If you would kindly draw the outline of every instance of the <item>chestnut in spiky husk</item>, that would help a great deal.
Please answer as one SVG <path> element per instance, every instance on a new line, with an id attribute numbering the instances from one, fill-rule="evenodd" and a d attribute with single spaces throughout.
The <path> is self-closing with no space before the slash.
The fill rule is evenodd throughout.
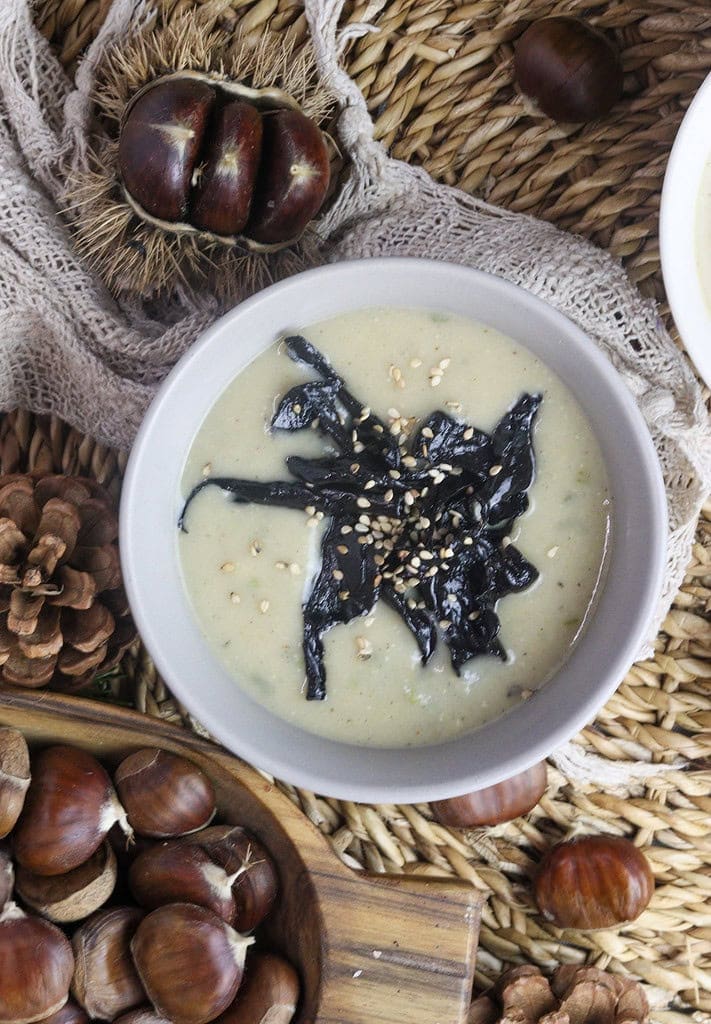
<path id="1" fill-rule="evenodd" d="M 140 90 L 129 102 L 123 116 L 118 149 L 119 169 L 127 201 L 142 220 L 168 231 L 209 235 L 213 240 L 233 244 L 239 241 L 255 251 L 273 251 L 296 241 L 319 210 L 327 192 L 330 175 L 329 153 L 324 134 L 289 95 L 277 89 L 255 89 L 205 73 L 185 71 L 159 77 Z"/>

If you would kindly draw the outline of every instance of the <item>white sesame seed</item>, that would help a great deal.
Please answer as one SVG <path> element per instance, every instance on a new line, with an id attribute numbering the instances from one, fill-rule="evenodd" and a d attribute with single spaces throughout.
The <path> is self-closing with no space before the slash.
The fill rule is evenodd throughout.
<path id="1" fill-rule="evenodd" d="M 318 525 L 319 521 L 316 516 L 312 516 L 307 519 L 307 526 L 312 528 Z"/>
<path id="2" fill-rule="evenodd" d="M 426 561 L 430 561 L 434 559 L 434 554 L 430 551 L 425 549 L 421 549 L 419 553 L 420 558 Z"/>
<path id="3" fill-rule="evenodd" d="M 369 480 L 364 484 L 364 490 L 369 490 L 375 487 L 377 485 L 376 484 L 375 480 Z"/>
<path id="4" fill-rule="evenodd" d="M 369 530 L 369 526 L 359 522 L 355 526 L 355 532 L 361 534 L 367 533 Z"/>
<path id="5" fill-rule="evenodd" d="M 297 563 L 293 562 L 289 564 L 289 570 L 290 574 L 295 576 L 301 574 L 301 566 Z"/>
<path id="6" fill-rule="evenodd" d="M 453 604 L 457 603 L 457 595 L 451 593 L 447 595 L 447 599 L 448 603 Z"/>
<path id="7" fill-rule="evenodd" d="M 209 476 L 212 470 L 212 466 L 210 461 L 203 466 L 202 471 L 202 475 L 205 477 Z"/>
<path id="8" fill-rule="evenodd" d="M 472 427 L 468 427 L 463 433 L 463 440 L 469 440 L 473 437 L 474 431 Z"/>
<path id="9" fill-rule="evenodd" d="M 493 477 L 497 475 L 502 471 L 503 467 L 500 465 L 494 465 L 489 468 L 489 475 Z"/>
<path id="10" fill-rule="evenodd" d="M 375 587 L 379 587 L 382 582 L 383 578 L 381 574 L 376 574 L 375 578 L 374 576 L 373 584 Z"/>
<path id="11" fill-rule="evenodd" d="M 285 570 L 289 567 L 285 561 L 278 561 L 276 562 L 275 563 L 275 568 L 279 570 Z"/>
<path id="12" fill-rule="evenodd" d="M 358 522 L 367 526 L 371 526 L 371 518 L 367 514 L 363 514 L 359 516 Z"/>
<path id="13" fill-rule="evenodd" d="M 239 604 L 241 600 L 240 595 L 237 593 L 234 592 L 230 593 L 230 599 L 233 604 Z"/>
<path id="14" fill-rule="evenodd" d="M 410 360 L 410 367 L 416 369 L 422 366 L 422 360 L 418 358 L 414 358 Z"/>
<path id="15" fill-rule="evenodd" d="M 315 517 L 318 522 L 322 521 L 324 517 L 324 512 L 320 510 L 317 510 Z"/>
<path id="16" fill-rule="evenodd" d="M 413 456 L 407 455 L 402 458 L 402 462 L 406 467 L 411 468 L 416 466 L 417 460 Z"/>
<path id="17" fill-rule="evenodd" d="M 262 600 L 259 605 L 259 609 L 262 614 L 266 614 L 268 612 L 270 604 L 268 600 Z"/>
<path id="18" fill-rule="evenodd" d="M 345 525 L 341 527 L 340 531 L 342 535 L 346 535 L 351 533 L 352 532 L 352 527 L 348 525 Z"/>
<path id="19" fill-rule="evenodd" d="M 417 602 L 412 598 L 408 598 L 406 603 L 407 603 L 408 608 L 413 609 L 417 608 L 416 607 Z"/>
<path id="20" fill-rule="evenodd" d="M 262 546 L 260 541 L 256 539 L 251 541 L 249 547 L 250 553 L 255 557 L 259 555 L 262 550 Z"/>
<path id="21" fill-rule="evenodd" d="M 447 472 L 451 472 L 453 468 L 451 464 L 444 462 L 439 465 L 439 467 L 440 471 Z"/>
<path id="22" fill-rule="evenodd" d="M 479 617 L 481 612 L 477 611 L 472 611 L 468 616 L 469 621 L 476 621 Z"/>
<path id="23" fill-rule="evenodd" d="M 426 575 L 427 577 L 431 577 L 435 575 L 438 571 L 438 565 L 434 565 L 427 571 Z"/>
<path id="24" fill-rule="evenodd" d="M 360 415 L 361 420 L 365 420 L 369 418 L 371 414 L 371 410 L 370 407 L 362 407 Z"/>
<path id="25" fill-rule="evenodd" d="M 305 513 L 310 516 L 316 515 L 315 514 L 316 510 L 315 506 L 311 505 L 309 505 L 305 507 Z"/>
<path id="26" fill-rule="evenodd" d="M 360 469 L 360 464 L 356 462 L 350 465 L 350 470 L 354 473 L 358 473 Z"/>
<path id="27" fill-rule="evenodd" d="M 408 490 L 404 495 L 404 502 L 406 506 L 410 507 L 415 503 L 415 498 L 412 491 Z"/>
<path id="28" fill-rule="evenodd" d="M 294 403 L 293 409 L 294 413 L 299 414 L 300 414 L 302 410 L 302 406 L 300 404 L 296 403 L 295 405 Z"/>
<path id="29" fill-rule="evenodd" d="M 466 536 L 463 542 L 465 546 L 469 546 L 473 545 L 473 538 L 469 536 Z"/>
<path id="30" fill-rule="evenodd" d="M 360 636 L 356 638 L 357 657 L 363 660 L 369 659 L 372 655 L 373 650 L 371 642 L 364 637 Z"/>
<path id="31" fill-rule="evenodd" d="M 385 490 L 384 497 L 386 503 L 390 503 L 393 499 L 394 493 L 392 489 Z"/>
<path id="32" fill-rule="evenodd" d="M 337 547 L 337 551 L 342 554 L 347 554 L 349 550 L 347 546 L 345 545 L 338 545 Z"/>
<path id="33" fill-rule="evenodd" d="M 344 601 L 347 600 L 351 593 L 347 590 L 343 590 L 338 592 L 338 596 L 340 600 Z"/>
<path id="34" fill-rule="evenodd" d="M 510 537 L 508 536 L 504 536 L 501 541 L 501 545 L 503 549 L 509 546 L 512 542 Z"/>
<path id="35" fill-rule="evenodd" d="M 431 439 L 434 437 L 434 433 L 431 428 L 427 427 L 423 427 L 421 432 L 424 437 Z"/>
<path id="36" fill-rule="evenodd" d="M 354 453 L 358 454 L 362 453 L 364 449 L 364 445 L 360 442 L 356 442 L 353 447 Z"/>
<path id="37" fill-rule="evenodd" d="M 401 477 L 401 473 L 394 469 L 392 469 L 388 471 L 388 475 L 393 479 L 398 479 Z"/>
<path id="38" fill-rule="evenodd" d="M 221 572 L 230 573 L 235 571 L 235 565 L 232 561 L 227 561 L 222 563 L 220 567 Z"/>
<path id="39" fill-rule="evenodd" d="M 341 570 L 335 569 L 332 573 L 333 578 L 338 581 L 340 581 L 344 578 L 344 574 Z"/>
<path id="40" fill-rule="evenodd" d="M 370 501 L 364 497 L 358 497 L 356 500 L 356 505 L 360 508 L 367 508 L 371 507 Z"/>
<path id="41" fill-rule="evenodd" d="M 440 370 L 446 370 L 449 366 L 451 362 L 451 358 L 445 357 L 439 362 L 439 366 Z"/>
<path id="42" fill-rule="evenodd" d="M 547 552 L 547 557 L 554 558 L 557 554 L 559 550 L 559 546 L 556 545 L 550 548 Z"/>
<path id="43" fill-rule="evenodd" d="M 445 631 L 449 629 L 451 625 L 451 621 L 446 619 L 439 620 L 439 627 Z"/>
<path id="44" fill-rule="evenodd" d="M 416 569 L 420 567 L 421 565 L 421 561 L 419 557 L 415 556 L 414 555 L 411 559 L 410 564 Z"/>
<path id="45" fill-rule="evenodd" d="M 442 379 L 440 375 L 437 375 L 430 378 L 430 383 L 432 387 L 436 387 L 440 385 Z"/>
<path id="46" fill-rule="evenodd" d="M 396 408 L 392 407 L 388 409 L 388 416 L 395 420 L 400 420 L 401 416 L 400 412 Z"/>

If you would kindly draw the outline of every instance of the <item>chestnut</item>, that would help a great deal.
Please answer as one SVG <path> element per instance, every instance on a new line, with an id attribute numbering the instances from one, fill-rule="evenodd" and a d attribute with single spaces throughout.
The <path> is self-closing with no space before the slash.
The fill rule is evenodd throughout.
<path id="1" fill-rule="evenodd" d="M 123 760 L 115 771 L 114 778 L 121 802 L 125 808 L 129 823 L 139 835 L 154 838 L 168 838 L 192 833 L 206 826 L 212 819 L 216 811 L 215 796 L 212 784 L 200 768 L 184 757 L 156 748 L 144 748 L 133 753 Z"/>
<path id="2" fill-rule="evenodd" d="M 205 82 L 191 78 L 170 78 L 151 86 L 135 97 L 124 119 L 119 140 L 118 161 L 121 176 L 128 192 L 147 214 L 162 221 L 181 222 L 187 216 L 190 187 L 209 117 L 215 101 L 215 93 Z"/>
<path id="3" fill-rule="evenodd" d="M 202 230 L 221 236 L 232 236 L 241 233 L 248 221 L 262 147 L 262 118 L 256 107 L 243 101 L 233 100 L 219 107 L 215 117 L 209 142 L 204 152 L 203 164 L 197 179 L 191 203 L 190 222 Z"/>
<path id="4" fill-rule="evenodd" d="M 540 762 L 529 769 L 495 785 L 457 797 L 431 802 L 431 808 L 435 819 L 445 826 L 465 828 L 494 825 L 509 821 L 530 811 L 539 801 L 547 787 L 547 770 L 545 762 Z"/>
<path id="5" fill-rule="evenodd" d="M 215 864 L 221 866 L 233 880 L 232 891 L 235 902 L 235 911 L 232 925 L 241 932 L 251 932 L 265 918 L 277 894 L 279 885 L 275 863 L 266 848 L 248 831 L 240 826 L 223 825 L 207 828 L 192 838 L 208 855 Z"/>
<path id="6" fill-rule="evenodd" d="M 604 116 L 621 97 L 623 86 L 623 69 L 618 51 L 605 35 L 580 19 L 562 15 L 538 20 L 528 27 L 515 46 L 514 73 L 521 90 L 536 101 L 543 112 L 553 120 L 565 122 L 586 122 Z"/>
<path id="7" fill-rule="evenodd" d="M 63 933 L 54 925 L 40 918 L 27 915 L 10 901 L 0 913 L 0 1024 L 31 1024 L 57 1012 L 67 1001 L 74 963 L 71 945 Z"/>
<path id="8" fill-rule="evenodd" d="M 232 886 L 242 872 L 236 872 L 230 875 L 199 846 L 193 843 L 177 842 L 173 841 L 146 849 L 134 860 L 129 872 L 129 885 L 134 898 L 143 908 L 154 909 L 167 903 L 182 902 L 195 903 L 210 910 L 229 924 L 234 924 L 236 909 Z"/>
<path id="9" fill-rule="evenodd" d="M 123 1013 L 146 1002 L 146 995 L 131 958 L 130 942 L 144 914 L 138 908 L 119 907 L 99 911 L 83 923 L 74 934 L 72 940 L 76 964 L 71 990 L 74 997 L 92 1019 L 111 1020 Z"/>
<path id="10" fill-rule="evenodd" d="M 233 1003 L 218 1019 L 216 1024 L 288 1024 L 295 1014 L 300 992 L 299 978 L 294 968 L 283 958 L 271 953 L 254 953 L 247 957 L 243 981 Z"/>
<path id="11" fill-rule="evenodd" d="M 278 110 L 264 115 L 264 140 L 261 167 L 246 233 L 251 238 L 262 244 L 273 245 L 297 238 L 321 207 L 328 188 L 330 175 L 329 155 L 324 137 L 314 122 L 297 110 Z"/>
<path id="12" fill-rule="evenodd" d="M 67 923 L 81 920 L 99 909 L 112 894 L 117 879 L 117 868 L 116 859 L 109 843 L 105 841 L 87 862 L 65 874 L 50 876 L 37 875 L 20 866 L 17 871 L 16 890 L 23 903 L 43 916 L 57 923 Z"/>
<path id="13" fill-rule="evenodd" d="M 19 731 L 10 727 L 1 727 L 0 732 L 0 840 L 8 835 L 15 825 L 22 809 L 30 782 L 30 761 L 27 743 Z"/>
<path id="14" fill-rule="evenodd" d="M 18 863 L 29 871 L 41 875 L 55 875 L 69 872 L 83 863 L 96 851 L 115 822 L 119 822 L 126 833 L 131 834 L 124 811 L 119 803 L 107 772 L 92 755 L 73 747 L 55 746 L 43 750 L 34 761 L 32 778 L 23 810 L 13 835 L 15 857 Z"/>
<path id="15" fill-rule="evenodd" d="M 140 924 L 131 943 L 133 960 L 150 1001 L 158 1014 L 176 1024 L 206 1024 L 225 1010 L 234 998 L 241 980 L 246 952 L 253 939 L 240 935 L 210 911 L 192 904 L 176 903 L 161 907 L 148 914 Z"/>
<path id="16" fill-rule="evenodd" d="M 608 928 L 636 919 L 648 905 L 654 890 L 654 880 L 650 866 L 644 854 L 626 838 L 603 836 L 586 836 L 558 844 L 547 852 L 540 864 L 535 881 L 535 899 L 541 913 L 545 919 L 562 928 L 573 928 L 582 930 Z"/>
<path id="17" fill-rule="evenodd" d="M 128 1012 L 115 1020 L 113 1024 L 172 1024 L 163 1017 L 161 1017 L 151 1006 L 144 1006 Z"/>

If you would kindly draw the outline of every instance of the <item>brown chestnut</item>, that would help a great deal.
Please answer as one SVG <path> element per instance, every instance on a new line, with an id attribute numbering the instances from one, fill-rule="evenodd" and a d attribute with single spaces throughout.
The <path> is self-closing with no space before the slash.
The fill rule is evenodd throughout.
<path id="1" fill-rule="evenodd" d="M 206 1024 L 225 1010 L 234 998 L 242 977 L 246 950 L 253 940 L 239 934 L 210 911 L 192 904 L 176 903 L 158 908 L 146 916 L 139 926 L 131 943 L 133 959 L 147 994 L 157 1013 L 176 1024 Z"/>
<path id="2" fill-rule="evenodd" d="M 10 727 L 1 727 L 0 732 L 0 839 L 8 835 L 15 825 L 22 810 L 30 781 L 30 761 L 27 743 L 19 731 Z"/>
<path id="3" fill-rule="evenodd" d="M 272 905 L 277 894 L 279 885 L 275 863 L 266 848 L 249 832 L 240 826 L 223 825 L 207 828 L 192 838 L 208 855 L 215 864 L 223 868 L 232 879 L 232 891 L 235 902 L 235 912 L 232 924 L 240 932 L 250 932 L 264 919 Z"/>
<path id="4" fill-rule="evenodd" d="M 118 154 L 119 169 L 126 189 L 147 214 L 162 221 L 180 222 L 186 219 L 191 183 L 210 113 L 215 101 L 215 94 L 208 84 L 193 78 L 171 78 L 156 84 L 136 96 L 125 117 L 120 136 Z"/>
<path id="5" fill-rule="evenodd" d="M 199 228 L 219 236 L 232 236 L 241 233 L 248 221 L 262 147 L 262 118 L 256 107 L 243 101 L 233 100 L 220 106 L 216 114 L 191 202 L 190 222 Z"/>
<path id="6" fill-rule="evenodd" d="M 540 19 L 528 27 L 516 44 L 514 60 L 514 73 L 521 90 L 536 101 L 543 112 L 554 120 L 564 122 L 586 122 L 604 116 L 621 97 L 623 86 L 623 69 L 618 51 L 605 35 L 580 19 L 562 16 Z"/>
<path id="7" fill-rule="evenodd" d="M 99 911 L 82 924 L 73 935 L 72 942 L 76 964 L 71 990 L 74 997 L 92 1019 L 111 1020 L 123 1013 L 146 1002 L 146 995 L 130 955 L 130 943 L 143 916 L 139 908 L 119 907 Z"/>
<path id="8" fill-rule="evenodd" d="M 216 811 L 215 796 L 211 782 L 199 767 L 184 757 L 156 748 L 144 748 L 130 755 L 121 762 L 114 775 L 115 783 L 130 824 L 139 835 L 155 838 L 167 838 L 189 834 L 205 827 L 212 819 Z"/>
<path id="9" fill-rule="evenodd" d="M 0 911 L 4 907 L 5 903 L 9 900 L 12 894 L 14 883 L 14 870 L 9 849 L 5 844 L 0 844 Z"/>
<path id="10" fill-rule="evenodd" d="M 234 924 L 236 909 L 232 886 L 242 872 L 236 872 L 230 875 L 199 846 L 191 842 L 173 841 L 146 849 L 134 860 L 129 872 L 129 885 L 134 898 L 141 906 L 151 910 L 168 903 L 183 902 L 195 903 L 210 910 L 229 924 Z"/>
<path id="11" fill-rule="evenodd" d="M 150 1006 L 145 1006 L 128 1012 L 115 1020 L 113 1024 L 172 1024 L 161 1016 Z"/>
<path id="12" fill-rule="evenodd" d="M 18 863 L 31 872 L 42 875 L 64 874 L 87 861 L 98 848 L 115 822 L 120 822 L 125 832 L 130 833 L 124 810 L 119 803 L 107 772 L 93 756 L 79 749 L 66 746 L 53 746 L 42 751 L 34 761 L 32 779 L 21 815 L 13 835 L 15 856 Z"/>
<path id="13" fill-rule="evenodd" d="M 587 836 L 560 843 L 547 852 L 540 864 L 535 882 L 535 899 L 543 917 L 559 927 L 586 930 L 612 927 L 636 919 L 648 905 L 654 890 L 654 881 L 650 865 L 642 852 L 626 838 L 602 836 Z"/>
<path id="14" fill-rule="evenodd" d="M 31 1024 L 57 1012 L 67 1001 L 74 964 L 74 959 L 69 941 L 56 926 L 40 918 L 25 915 L 14 903 L 9 902 L 0 913 L 0 1024 Z"/>
<path id="15" fill-rule="evenodd" d="M 538 803 L 547 786 L 547 770 L 545 762 L 540 762 L 529 769 L 493 786 L 452 798 L 431 802 L 432 813 L 438 822 L 449 827 L 467 828 L 498 824 L 509 821 L 528 812 Z"/>
<path id="16" fill-rule="evenodd" d="M 297 238 L 320 209 L 328 189 L 330 174 L 329 154 L 324 137 L 314 122 L 297 110 L 278 110 L 264 115 L 262 160 L 250 217 L 246 231 L 249 237 L 262 244 L 273 245 Z"/>
<path id="17" fill-rule="evenodd" d="M 243 981 L 233 1003 L 218 1019 L 216 1024 L 279 1024 L 290 1024 L 295 1014 L 300 992 L 299 978 L 293 967 L 281 957 L 271 953 L 254 953 L 247 957 Z"/>
<path id="18" fill-rule="evenodd" d="M 66 874 L 50 876 L 36 875 L 20 866 L 17 871 L 16 890 L 24 904 L 43 916 L 57 923 L 67 923 L 81 920 L 98 910 L 112 894 L 117 878 L 116 859 L 108 842 L 104 842 L 88 861 Z"/>

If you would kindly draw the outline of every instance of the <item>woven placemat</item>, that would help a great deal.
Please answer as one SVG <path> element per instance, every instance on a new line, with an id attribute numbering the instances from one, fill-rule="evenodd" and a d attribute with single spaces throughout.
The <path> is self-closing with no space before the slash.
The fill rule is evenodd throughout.
<path id="1" fill-rule="evenodd" d="M 576 738 L 579 750 L 604 757 L 608 769 L 638 761 L 671 764 L 681 756 L 694 764 L 690 771 L 670 770 L 659 783 L 614 789 L 589 783 L 572 785 L 552 767 L 549 790 L 539 806 L 525 818 L 484 832 L 457 833 L 432 823 L 427 806 L 368 806 L 322 799 L 306 791 L 282 787 L 327 836 L 345 863 L 368 870 L 459 875 L 487 893 L 477 966 L 477 988 L 484 988 L 509 963 L 533 962 L 550 971 L 557 963 L 588 963 L 634 974 L 647 983 L 656 1021 L 711 1021 L 711 620 L 711 502 L 703 511 L 688 575 L 657 640 L 654 658 L 636 665 L 594 723 Z M 587 0 L 471 0 L 368 0 L 348 5 L 347 19 L 375 24 L 379 31 L 352 43 L 344 56 L 376 119 L 376 133 L 398 157 L 421 163 L 436 177 L 512 209 L 526 211 L 583 234 L 620 257 L 642 290 L 658 299 L 662 315 L 667 316 L 658 256 L 658 206 L 662 178 L 671 143 L 692 95 L 711 66 L 711 10 L 707 0 Z M 529 878 L 541 850 L 574 830 L 628 835 L 647 850 L 658 883 L 653 902 L 639 921 L 621 930 L 596 933 L 561 932 L 543 924 L 531 903 Z M 566 130 L 533 113 L 511 84 L 512 42 L 531 18 L 560 13 L 585 15 L 615 35 L 625 57 L 625 98 L 602 123 Z M 0 470 L 33 468 L 90 474 L 118 494 L 125 459 L 54 419 L 14 411 L 0 420 Z M 196 727 L 165 687 L 143 647 L 137 643 L 105 686 L 107 698 L 190 727 Z M 36 19 L 70 71 L 106 15 L 111 0 L 39 0 Z M 227 28 L 241 20 L 258 32 L 262 27 L 307 29 L 297 0 L 155 0 L 163 19 L 199 5 Z"/>

